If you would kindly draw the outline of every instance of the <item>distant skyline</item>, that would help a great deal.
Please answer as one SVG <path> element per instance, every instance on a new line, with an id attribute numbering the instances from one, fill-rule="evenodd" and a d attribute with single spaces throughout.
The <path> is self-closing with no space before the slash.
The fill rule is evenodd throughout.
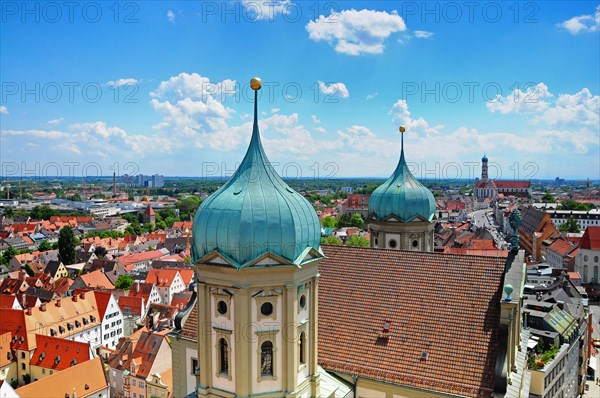
<path id="1" fill-rule="evenodd" d="M 259 124 L 265 152 L 283 177 L 389 177 L 398 162 L 400 147 L 399 125 L 406 125 L 405 154 L 418 178 L 474 178 L 480 175 L 482 157 L 485 152 L 497 171 L 489 177 L 600 180 L 600 1 L 550 2 L 302 2 L 291 0 L 218 2 L 92 2 L 88 3 L 2 2 L 0 49 L 0 174 L 4 176 L 83 175 L 162 174 L 166 176 L 205 176 L 231 174 L 244 155 L 251 133 L 252 96 L 248 86 L 250 78 L 260 76 L 264 82 L 259 103 Z"/>

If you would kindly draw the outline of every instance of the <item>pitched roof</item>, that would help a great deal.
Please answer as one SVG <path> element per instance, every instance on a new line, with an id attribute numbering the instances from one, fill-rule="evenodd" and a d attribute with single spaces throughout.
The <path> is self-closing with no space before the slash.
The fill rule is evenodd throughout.
<path id="1" fill-rule="evenodd" d="M 198 331 L 198 316 L 197 305 L 194 305 L 190 312 L 187 320 L 184 324 L 181 332 L 181 336 L 185 338 L 191 339 L 197 341 Z"/>
<path id="2" fill-rule="evenodd" d="M 573 251 L 576 247 L 576 246 L 571 243 L 572 242 L 558 238 L 560 239 L 557 239 L 553 242 L 547 247 L 547 250 L 551 250 L 559 255 L 559 256 L 564 257 L 566 256 Z"/>
<path id="3" fill-rule="evenodd" d="M 61 371 L 80 363 L 90 360 L 90 347 L 88 343 L 81 342 L 43 335 L 36 334 L 36 349 L 30 360 L 30 365 L 38 366 Z"/>
<path id="4" fill-rule="evenodd" d="M 82 398 L 90 397 L 98 394 L 98 392 L 108 387 L 108 383 L 106 377 L 100 357 L 84 362 L 31 383 L 17 389 L 16 392 L 22 398 L 56 397 L 75 396 Z"/>
<path id="5" fill-rule="evenodd" d="M 119 257 L 118 260 L 121 264 L 126 265 L 134 264 L 139 262 L 146 261 L 163 257 L 165 254 L 158 250 L 153 250 L 151 251 L 146 251 L 139 253 Z"/>
<path id="6" fill-rule="evenodd" d="M 494 180 L 495 185 L 500 189 L 505 188 L 503 189 L 512 188 L 528 188 L 531 186 L 531 182 L 529 181 L 515 180 Z"/>
<path id="7" fill-rule="evenodd" d="M 580 247 L 586 249 L 596 250 L 600 250 L 600 226 L 589 226 L 585 231 L 581 239 L 580 243 Z"/>
<path id="8" fill-rule="evenodd" d="M 99 314 L 101 319 L 103 319 L 107 309 L 109 303 L 112 296 L 112 292 L 94 290 L 94 294 L 96 298 L 97 306 Z"/>
<path id="9" fill-rule="evenodd" d="M 322 246 L 326 256 L 319 266 L 319 362 L 325 369 L 413 387 L 472 397 L 490 397 L 494 387 L 494 373 L 497 351 L 496 344 L 500 313 L 501 283 L 505 262 L 505 258 L 400 251 L 340 246 Z M 386 320 L 392 324 L 388 333 L 382 333 Z M 424 352 L 428 358 L 422 360 Z"/>
<path id="10" fill-rule="evenodd" d="M 134 297 L 124 296 L 120 296 L 118 299 L 119 306 L 125 315 L 140 315 L 141 317 L 142 309 L 144 302 L 144 298 L 140 296 Z"/>
<path id="11" fill-rule="evenodd" d="M 62 277 L 53 282 L 49 290 L 53 291 L 57 295 L 61 296 L 67 293 L 69 289 L 74 282 L 71 278 L 66 277 Z"/>
<path id="12" fill-rule="evenodd" d="M 34 307 L 27 310 L 0 309 L 0 332 L 12 332 L 18 339 L 18 346 L 28 350 L 35 348 L 35 334 L 40 332 L 39 325 L 44 324 L 44 332 L 49 334 L 53 329 L 58 337 L 66 338 L 85 329 L 92 328 L 101 324 L 97 308 L 96 300 L 93 292 L 87 292 L 72 297 L 53 300 L 39 307 Z M 81 325 L 77 328 L 76 321 Z M 26 312 L 31 310 L 31 315 Z"/>
<path id="13" fill-rule="evenodd" d="M 58 260 L 50 260 L 46 265 L 45 272 L 48 273 L 53 277 L 55 276 L 60 266 L 61 262 Z"/>
<path id="14" fill-rule="evenodd" d="M 86 274 L 79 275 L 78 278 L 88 287 L 95 288 L 99 288 L 112 289 L 115 287 L 101 270 L 97 270 Z"/>
<path id="15" fill-rule="evenodd" d="M 16 279 L 10 278 L 5 278 L 0 283 L 0 294 L 16 294 L 20 292 L 24 292 L 28 287 L 28 285 L 25 280 Z"/>
<path id="16" fill-rule="evenodd" d="M 12 308 L 15 303 L 15 301 L 19 302 L 15 294 L 0 294 L 0 308 Z"/>
<path id="17" fill-rule="evenodd" d="M 172 283 L 179 271 L 180 270 L 174 269 L 153 269 L 148 272 L 146 279 L 146 283 L 154 283 L 158 286 L 171 286 Z"/>

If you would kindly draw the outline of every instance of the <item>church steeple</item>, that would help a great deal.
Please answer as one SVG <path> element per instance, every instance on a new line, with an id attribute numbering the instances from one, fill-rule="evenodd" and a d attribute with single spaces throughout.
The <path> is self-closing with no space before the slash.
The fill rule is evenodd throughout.
<path id="1" fill-rule="evenodd" d="M 488 159 L 485 153 L 482 159 L 482 181 L 487 182 L 488 178 Z"/>

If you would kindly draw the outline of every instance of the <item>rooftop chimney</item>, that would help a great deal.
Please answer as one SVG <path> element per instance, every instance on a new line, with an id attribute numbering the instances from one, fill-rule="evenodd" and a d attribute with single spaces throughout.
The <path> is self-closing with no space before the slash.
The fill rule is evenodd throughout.
<path id="1" fill-rule="evenodd" d="M 57 307 L 61 307 L 61 300 L 60 298 L 56 300 L 56 305 Z"/>
<path id="2" fill-rule="evenodd" d="M 76 302 L 78 301 L 78 297 L 77 295 L 73 295 L 72 298 L 73 301 Z"/>
<path id="3" fill-rule="evenodd" d="M 40 310 L 43 312 L 47 311 L 46 310 L 46 303 L 42 303 L 40 306 Z"/>
<path id="4" fill-rule="evenodd" d="M 79 296 L 81 299 L 85 299 L 85 292 L 81 292 Z"/>
<path id="5" fill-rule="evenodd" d="M 32 314 L 32 310 L 31 308 L 27 308 L 26 311 L 26 315 L 31 316 Z"/>

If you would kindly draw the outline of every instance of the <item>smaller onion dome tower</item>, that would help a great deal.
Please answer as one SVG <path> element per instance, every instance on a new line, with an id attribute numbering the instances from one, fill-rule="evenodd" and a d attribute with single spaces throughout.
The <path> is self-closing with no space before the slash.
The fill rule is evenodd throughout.
<path id="1" fill-rule="evenodd" d="M 369 201 L 369 215 L 368 219 L 370 235 L 370 246 L 380 248 L 432 252 L 434 244 L 433 240 L 435 223 L 434 219 L 436 204 L 434 197 L 430 190 L 418 181 L 410 171 L 406 163 L 403 142 L 404 126 L 400 126 L 401 137 L 401 154 L 399 162 L 395 170 L 388 180 L 374 191 Z"/>

